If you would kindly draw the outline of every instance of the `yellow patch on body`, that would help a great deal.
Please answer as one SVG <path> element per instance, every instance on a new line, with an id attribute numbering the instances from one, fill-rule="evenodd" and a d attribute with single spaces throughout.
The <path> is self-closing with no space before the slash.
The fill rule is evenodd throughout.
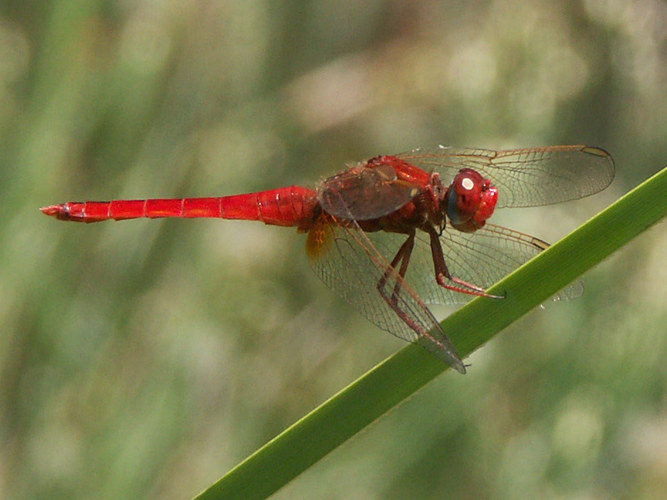
<path id="1" fill-rule="evenodd" d="M 321 215 L 315 222 L 308 232 L 306 243 L 306 254 L 311 259 L 317 259 L 329 249 L 333 241 L 334 232 L 331 219 Z"/>

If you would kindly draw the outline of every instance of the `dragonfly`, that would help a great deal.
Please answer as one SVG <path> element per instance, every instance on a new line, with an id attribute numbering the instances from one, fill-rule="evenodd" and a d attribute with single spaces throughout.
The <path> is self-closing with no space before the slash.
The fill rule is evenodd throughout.
<path id="1" fill-rule="evenodd" d="M 318 278 L 373 323 L 397 337 L 420 345 L 463 375 L 467 367 L 427 304 L 460 304 L 475 296 L 503 299 L 486 291 L 491 285 L 550 245 L 541 239 L 486 222 L 497 208 L 547 205 L 581 198 L 604 190 L 614 179 L 614 161 L 602 148 L 580 145 L 569 145 L 507 150 L 463 149 L 440 146 L 393 155 L 381 155 L 353 165 L 321 182 L 317 188 L 290 186 L 258 192 L 219 197 L 69 202 L 41 207 L 42 212 L 57 219 L 87 223 L 140 218 L 197 218 L 204 217 L 261 221 L 269 225 L 297 227 L 298 232 L 306 233 L 306 253 Z"/>

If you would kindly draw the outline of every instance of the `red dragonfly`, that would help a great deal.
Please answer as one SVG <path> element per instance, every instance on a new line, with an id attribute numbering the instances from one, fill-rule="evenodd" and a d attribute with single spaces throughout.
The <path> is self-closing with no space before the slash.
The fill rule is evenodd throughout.
<path id="1" fill-rule="evenodd" d="M 581 198 L 602 191 L 614 178 L 614 164 L 610 154 L 599 148 L 579 145 L 496 151 L 480 149 L 457 149 L 440 146 L 396 155 L 376 156 L 324 180 L 317 189 L 293 186 L 253 193 L 221 197 L 73 202 L 43 207 L 42 212 L 61 220 L 91 222 L 149 217 L 208 217 L 262 221 L 266 224 L 297 227 L 299 232 L 307 232 L 306 250 L 317 276 L 373 323 L 400 338 L 419 344 L 461 373 L 467 371 L 454 346 L 425 303 L 460 303 L 471 296 L 500 297 L 485 293 L 486 288 L 550 245 L 542 240 L 486 222 L 496 207 L 522 207 L 543 205 Z"/>

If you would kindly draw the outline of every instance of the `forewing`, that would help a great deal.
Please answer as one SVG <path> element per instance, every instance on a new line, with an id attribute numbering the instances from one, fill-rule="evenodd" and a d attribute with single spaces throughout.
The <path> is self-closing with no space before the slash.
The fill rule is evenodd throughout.
<path id="1" fill-rule="evenodd" d="M 309 235 L 308 252 L 314 270 L 323 282 L 370 321 L 382 329 L 402 339 L 419 344 L 461 373 L 465 373 L 465 368 L 453 345 L 433 315 L 409 284 L 405 282 L 388 263 L 406 238 L 402 235 L 384 239 L 381 248 L 376 247 L 356 223 L 347 221 L 344 225 L 333 223 L 316 224 Z M 414 329 L 401 319 L 379 292 L 378 284 L 388 269 L 386 289 L 393 290 L 400 281 L 400 291 L 397 296 L 397 306 L 408 315 L 418 328 Z"/>
<path id="2" fill-rule="evenodd" d="M 498 189 L 498 207 L 521 207 L 545 205 L 577 199 L 596 193 L 606 188 L 614 178 L 614 162 L 610 155 L 600 148 L 577 145 L 496 151 L 481 149 L 459 149 L 440 146 L 433 148 L 419 149 L 396 156 L 409 162 L 427 171 L 438 171 L 446 182 L 451 181 L 461 168 L 472 168 L 491 180 Z"/>
<path id="3" fill-rule="evenodd" d="M 396 173 L 390 165 L 382 165 L 370 167 L 361 165 L 349 169 L 325 180 L 321 185 L 318 191 L 318 201 L 325 212 L 336 217 L 345 219 L 364 220 L 376 219 L 395 211 L 413 199 L 420 192 L 419 187 L 411 183 L 397 179 Z"/>
<path id="4" fill-rule="evenodd" d="M 468 282 L 486 289 L 547 248 L 548 243 L 526 234 L 491 224 L 487 224 L 473 233 L 465 233 L 449 227 L 443 233 L 440 239 L 447 267 L 451 275 Z M 468 301 L 473 297 L 467 294 L 452 291 L 439 286 L 435 280 L 434 270 L 428 238 L 421 235 L 415 245 L 411 267 L 406 276 L 426 303 L 437 304 L 460 304 Z M 576 298 L 582 294 L 583 287 L 580 281 L 569 285 L 552 298 L 556 300 Z"/>

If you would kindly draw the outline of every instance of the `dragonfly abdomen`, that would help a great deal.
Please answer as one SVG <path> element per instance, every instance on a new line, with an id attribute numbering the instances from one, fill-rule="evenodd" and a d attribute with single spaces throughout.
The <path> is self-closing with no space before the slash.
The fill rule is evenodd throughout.
<path id="1" fill-rule="evenodd" d="M 222 197 L 167 199 L 124 200 L 102 201 L 71 202 L 43 207 L 41 212 L 61 220 L 90 223 L 108 220 L 124 220 L 138 218 L 162 218 L 166 217 L 185 218 L 214 218 L 256 220 L 272 225 L 308 227 L 314 218 L 314 214 L 317 203 L 316 194 L 313 190 L 297 186 L 292 186 L 267 191 Z"/>
<path id="2" fill-rule="evenodd" d="M 290 186 L 261 192 L 230 196 L 219 198 L 220 208 L 220 217 L 227 219 L 258 220 L 270 225 L 287 226 L 298 226 L 304 229 L 310 227 L 315 217 L 315 209 L 318 204 L 316 192 L 310 189 L 298 186 Z"/>

